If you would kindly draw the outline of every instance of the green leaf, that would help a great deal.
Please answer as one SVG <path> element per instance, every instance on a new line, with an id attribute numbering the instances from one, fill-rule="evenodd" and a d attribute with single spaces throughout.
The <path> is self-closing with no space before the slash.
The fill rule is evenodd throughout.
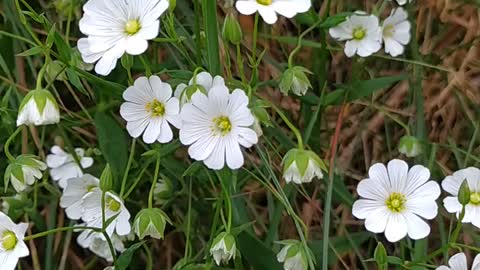
<path id="1" fill-rule="evenodd" d="M 239 234 L 237 238 L 237 245 L 242 255 L 249 263 L 253 269 L 274 270 L 282 269 L 281 264 L 277 261 L 275 253 L 256 238 L 249 233 L 245 232 Z"/>
<path id="2" fill-rule="evenodd" d="M 84 87 L 79 77 L 73 68 L 70 67 L 66 69 L 66 71 L 68 78 L 69 82 L 77 89 L 82 93 L 86 95 L 87 96 L 89 96 L 89 94 L 87 91 Z"/>
<path id="3" fill-rule="evenodd" d="M 95 115 L 95 123 L 99 145 L 101 150 L 105 157 L 106 161 L 110 164 L 112 171 L 114 183 L 113 187 L 119 188 L 121 175 L 125 169 L 128 157 L 127 143 L 125 132 L 113 118 L 103 112 L 97 112 Z"/>
<path id="4" fill-rule="evenodd" d="M 330 28 L 336 26 L 341 23 L 345 21 L 347 17 L 353 14 L 352 12 L 341 12 L 329 17 L 323 22 L 320 25 L 321 28 Z"/>
<path id="5" fill-rule="evenodd" d="M 55 23 L 51 28 L 47 36 L 45 47 L 47 48 L 51 48 L 54 42 L 56 30 L 55 27 Z"/>
<path id="6" fill-rule="evenodd" d="M 64 40 L 61 35 L 57 32 L 55 32 L 54 35 L 54 43 L 56 47 L 60 57 L 59 57 L 64 63 L 68 65 L 70 61 L 72 53 L 72 49 L 70 47 Z"/>
<path id="7" fill-rule="evenodd" d="M 123 270 L 127 269 L 130 264 L 132 260 L 132 258 L 137 249 L 141 247 L 144 243 L 144 241 L 140 241 L 142 242 L 136 243 L 131 246 L 120 255 L 116 261 L 115 266 L 115 270 Z"/>
<path id="8" fill-rule="evenodd" d="M 203 6 L 205 28 L 207 49 L 208 65 L 209 70 L 212 75 L 220 75 L 220 63 L 218 37 L 217 12 L 217 0 L 204 0 L 202 6 Z"/>
<path id="9" fill-rule="evenodd" d="M 43 52 L 44 48 L 40 46 L 36 46 L 36 47 L 31 48 L 21 53 L 17 54 L 17 56 L 23 56 L 21 57 L 31 56 L 39 54 Z"/>

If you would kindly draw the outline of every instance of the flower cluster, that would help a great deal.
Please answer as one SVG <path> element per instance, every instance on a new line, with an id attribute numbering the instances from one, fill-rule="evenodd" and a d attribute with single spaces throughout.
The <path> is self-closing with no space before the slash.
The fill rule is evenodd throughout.
<path id="1" fill-rule="evenodd" d="M 180 129 L 179 134 L 180 141 L 185 145 L 189 145 L 188 152 L 191 158 L 204 162 L 207 167 L 217 170 L 221 169 L 226 165 L 232 169 L 238 169 L 243 165 L 244 161 L 240 146 L 248 148 L 257 143 L 258 137 L 252 127 L 254 123 L 254 117 L 248 107 L 249 99 L 243 90 L 236 89 L 231 92 L 221 76 L 213 77 L 205 71 L 191 78 L 188 86 L 180 83 L 175 92 L 175 96 L 172 96 L 172 88 L 168 83 L 162 82 L 158 76 L 144 77 L 138 78 L 133 85 L 126 90 L 123 96 L 126 102 L 121 105 L 120 113 L 127 122 L 127 130 L 132 137 L 136 138 L 143 134 L 143 142 L 148 143 L 159 142 L 164 144 L 174 139 L 170 124 Z"/>
<path id="2" fill-rule="evenodd" d="M 380 24 L 378 16 L 373 15 L 369 15 L 363 12 L 359 12 L 347 17 L 345 21 L 334 27 L 330 28 L 329 32 L 332 37 L 340 41 L 346 41 L 344 52 L 350 58 L 356 54 L 362 57 L 367 57 L 379 51 L 384 43 L 385 52 L 394 57 L 401 55 L 404 51 L 404 46 L 410 42 L 411 37 L 410 30 L 411 26 L 409 21 L 407 12 L 402 8 L 397 8 L 392 10 L 390 15 Z"/>

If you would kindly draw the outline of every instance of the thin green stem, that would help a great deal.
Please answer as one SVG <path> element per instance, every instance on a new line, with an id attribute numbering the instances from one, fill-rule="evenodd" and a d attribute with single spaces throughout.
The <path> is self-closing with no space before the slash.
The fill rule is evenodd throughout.
<path id="1" fill-rule="evenodd" d="M 131 167 L 131 165 L 133 161 L 135 150 L 136 143 L 136 139 L 133 139 L 131 145 L 129 158 L 127 164 L 127 166 L 124 173 L 122 181 L 120 193 L 120 197 L 124 198 L 123 197 L 124 193 L 127 179 L 128 179 L 129 171 Z"/>
<path id="2" fill-rule="evenodd" d="M 133 191 L 138 184 L 141 180 L 143 176 L 143 175 L 147 169 L 149 164 L 146 164 L 144 168 L 141 171 L 137 177 L 135 181 L 130 187 L 128 191 L 126 193 L 122 198 L 124 199 L 122 200 L 126 200 Z"/>
<path id="3" fill-rule="evenodd" d="M 258 31 L 259 19 L 259 15 L 257 12 L 255 15 L 254 27 L 252 43 L 252 56 L 253 64 L 252 62 L 253 67 L 251 80 L 250 81 L 250 85 L 255 85 L 257 81 L 258 72 L 257 69 L 257 47 Z"/>
<path id="4" fill-rule="evenodd" d="M 15 158 L 13 156 L 9 151 L 9 146 L 13 140 L 23 128 L 23 126 L 19 126 L 15 131 L 7 140 L 4 146 L 4 152 L 6 156 L 10 162 L 15 162 Z"/>
<path id="5" fill-rule="evenodd" d="M 465 206 L 463 206 L 457 222 L 457 224 L 452 234 L 452 235 L 449 240 L 449 245 L 456 243 L 457 240 L 462 227 L 462 221 L 465 215 Z"/>
<path id="6" fill-rule="evenodd" d="M 84 226 L 70 226 L 68 227 L 64 227 L 56 228 L 39 233 L 31 235 L 25 237 L 24 240 L 27 241 L 46 236 L 54 233 L 72 230 L 92 230 L 96 232 L 101 232 L 101 230 L 100 228 Z"/>
<path id="7" fill-rule="evenodd" d="M 148 206 L 149 208 L 153 208 L 153 199 L 155 186 L 157 182 L 158 178 L 159 171 L 160 165 L 160 156 L 158 153 L 157 157 L 155 169 L 154 176 L 150 189 L 148 200 Z"/>
<path id="8" fill-rule="evenodd" d="M 268 104 L 273 108 L 282 119 L 287 125 L 295 135 L 297 139 L 299 149 L 304 149 L 303 141 L 302 136 L 299 130 L 295 127 L 284 113 L 276 106 L 272 103 Z"/>
<path id="9" fill-rule="evenodd" d="M 36 90 L 41 90 L 42 88 L 42 81 L 46 71 L 48 64 L 48 59 L 50 58 L 46 58 L 46 61 L 43 66 L 40 70 L 37 76 L 36 85 Z"/>
<path id="10" fill-rule="evenodd" d="M 310 32 L 312 31 L 317 27 L 324 21 L 321 20 L 319 20 L 311 26 L 302 33 L 299 37 L 297 43 L 297 45 L 294 49 L 290 54 L 288 60 L 288 64 L 289 68 L 292 68 L 293 66 L 293 60 L 294 56 L 298 53 L 302 46 L 302 41 L 305 36 Z"/>

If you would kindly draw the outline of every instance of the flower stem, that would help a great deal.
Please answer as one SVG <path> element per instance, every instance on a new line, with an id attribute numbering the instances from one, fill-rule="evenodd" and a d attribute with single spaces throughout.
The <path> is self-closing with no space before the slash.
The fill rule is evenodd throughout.
<path id="1" fill-rule="evenodd" d="M 46 231 L 28 236 L 25 237 L 24 240 L 27 241 L 46 236 L 54 233 L 72 230 L 92 230 L 97 232 L 101 232 L 101 229 L 99 228 L 94 227 L 78 226 L 72 226 L 68 227 L 64 227 L 56 228 Z"/>
<path id="2" fill-rule="evenodd" d="M 150 190 L 148 200 L 148 206 L 149 208 L 153 208 L 153 198 L 155 186 L 157 181 L 159 172 L 160 164 L 160 154 L 158 154 L 157 157 L 155 169 L 154 176 Z"/>
<path id="3" fill-rule="evenodd" d="M 258 71 L 257 70 L 257 57 L 256 53 L 257 49 L 258 29 L 259 21 L 259 14 L 257 13 L 255 14 L 254 29 L 252 43 L 252 56 L 253 64 L 252 62 L 253 68 L 250 83 L 252 86 L 256 84 L 257 80 Z"/>
<path id="4" fill-rule="evenodd" d="M 48 64 L 48 59 L 50 58 L 46 58 L 46 61 L 40 70 L 37 76 L 36 87 L 35 89 L 37 90 L 41 90 L 42 88 L 42 81 L 46 71 Z"/>
<path id="5" fill-rule="evenodd" d="M 302 33 L 299 37 L 297 42 L 297 46 L 294 49 L 290 54 L 288 60 L 288 67 L 291 68 L 292 68 L 293 64 L 293 58 L 298 52 L 301 49 L 302 45 L 302 41 L 306 34 L 307 34 L 313 30 L 320 25 L 323 21 L 324 20 L 319 20 L 311 26 Z"/>
<path id="6" fill-rule="evenodd" d="M 270 105 L 277 113 L 287 125 L 295 135 L 297 139 L 298 144 L 298 148 L 302 150 L 304 149 L 303 140 L 300 132 L 291 122 L 281 110 L 276 106 L 272 103 L 270 103 Z"/>
<path id="7" fill-rule="evenodd" d="M 15 131 L 7 140 L 4 146 L 4 152 L 6 156 L 10 162 L 14 162 L 15 160 L 15 159 L 9 151 L 9 146 L 13 140 L 23 128 L 23 126 L 19 126 Z"/>
<path id="8" fill-rule="evenodd" d="M 123 198 L 124 190 L 125 192 L 126 181 L 128 177 L 129 171 L 130 170 L 134 155 L 136 142 L 136 139 L 133 139 L 131 145 L 129 158 L 127 164 L 127 166 L 124 173 L 121 186 L 120 197 Z"/>
<path id="9" fill-rule="evenodd" d="M 465 215 L 465 205 L 464 207 L 463 205 L 462 210 L 459 216 L 456 227 L 453 232 L 451 237 L 449 240 L 449 245 L 450 245 L 456 242 L 458 238 L 460 231 L 462 227 L 462 221 Z"/>

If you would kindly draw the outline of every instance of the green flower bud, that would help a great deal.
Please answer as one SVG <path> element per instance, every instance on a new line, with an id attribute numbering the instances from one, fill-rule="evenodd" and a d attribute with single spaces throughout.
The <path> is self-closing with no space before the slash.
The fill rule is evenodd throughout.
<path id="1" fill-rule="evenodd" d="M 42 171 L 44 171 L 47 167 L 45 163 L 40 161 L 36 156 L 30 155 L 22 155 L 17 157 L 14 162 L 10 163 L 7 167 L 5 171 L 4 180 L 5 192 L 7 189 L 10 182 L 17 192 L 21 192 L 34 183 L 36 179 L 40 179 L 43 175 Z"/>
<path id="2" fill-rule="evenodd" d="M 166 213 L 161 210 L 157 208 L 147 208 L 149 209 L 144 209 L 139 212 L 135 218 L 133 226 L 135 234 L 141 239 L 147 236 L 158 239 L 163 239 L 164 235 L 164 231 L 167 223 L 171 223 L 169 218 Z"/>
<path id="3" fill-rule="evenodd" d="M 102 173 L 100 179 L 100 189 L 105 192 L 112 190 L 113 184 L 113 178 L 109 163 L 107 164 Z"/>
<path id="4" fill-rule="evenodd" d="M 231 258 L 235 259 L 236 253 L 236 244 L 234 236 L 225 232 L 222 232 L 215 238 L 210 249 L 210 252 L 218 266 L 222 263 L 227 263 Z"/>
<path id="5" fill-rule="evenodd" d="M 387 269 L 385 268 L 387 265 L 387 253 L 385 249 L 385 248 L 381 242 L 378 242 L 377 246 L 375 249 L 374 254 L 374 258 L 376 262 L 379 267 L 378 269 Z"/>
<path id="6" fill-rule="evenodd" d="M 312 74 L 309 70 L 303 67 L 296 66 L 286 70 L 281 77 L 279 87 L 280 87 L 280 91 L 286 95 L 291 91 L 296 95 L 301 96 L 305 95 L 306 93 L 312 86 L 306 74 Z"/>
<path id="7" fill-rule="evenodd" d="M 311 253 L 311 251 L 306 251 L 301 242 L 294 240 L 285 240 L 280 243 L 285 245 L 277 255 L 277 261 L 284 264 L 284 269 L 299 270 L 307 270 L 308 263 L 307 258 L 307 252 Z"/>
<path id="8" fill-rule="evenodd" d="M 420 142 L 416 137 L 412 136 L 404 136 L 400 139 L 399 146 L 399 152 L 407 156 L 408 157 L 415 157 L 419 155 L 423 152 L 423 148 L 421 143 Z"/>
<path id="9" fill-rule="evenodd" d="M 173 12 L 176 7 L 176 5 L 177 1 L 175 0 L 169 0 L 169 11 L 172 12 Z"/>
<path id="10" fill-rule="evenodd" d="M 28 125 L 32 124 L 38 126 L 58 123 L 60 120 L 60 115 L 58 105 L 55 99 L 50 92 L 46 90 L 41 89 L 39 90 L 34 90 L 30 91 L 24 98 L 21 103 L 19 108 L 19 112 L 17 118 L 17 126 L 24 125 Z"/>
<path id="11" fill-rule="evenodd" d="M 327 171 L 327 169 L 323 161 L 313 152 L 308 150 L 298 149 L 291 149 L 285 156 L 283 160 L 283 176 L 287 183 L 292 182 L 298 184 L 307 183 L 312 181 L 314 177 L 323 178 L 322 170 Z"/>
<path id="12" fill-rule="evenodd" d="M 464 180 L 461 185 L 458 192 L 458 199 L 460 203 L 463 207 L 464 206 L 470 203 L 472 194 L 469 187 L 468 182 L 467 180 Z"/>
<path id="13" fill-rule="evenodd" d="M 241 44 L 240 43 L 243 37 L 243 33 L 240 24 L 232 13 L 229 13 L 225 18 L 222 31 L 222 36 L 224 40 L 230 42 L 235 45 Z"/>

